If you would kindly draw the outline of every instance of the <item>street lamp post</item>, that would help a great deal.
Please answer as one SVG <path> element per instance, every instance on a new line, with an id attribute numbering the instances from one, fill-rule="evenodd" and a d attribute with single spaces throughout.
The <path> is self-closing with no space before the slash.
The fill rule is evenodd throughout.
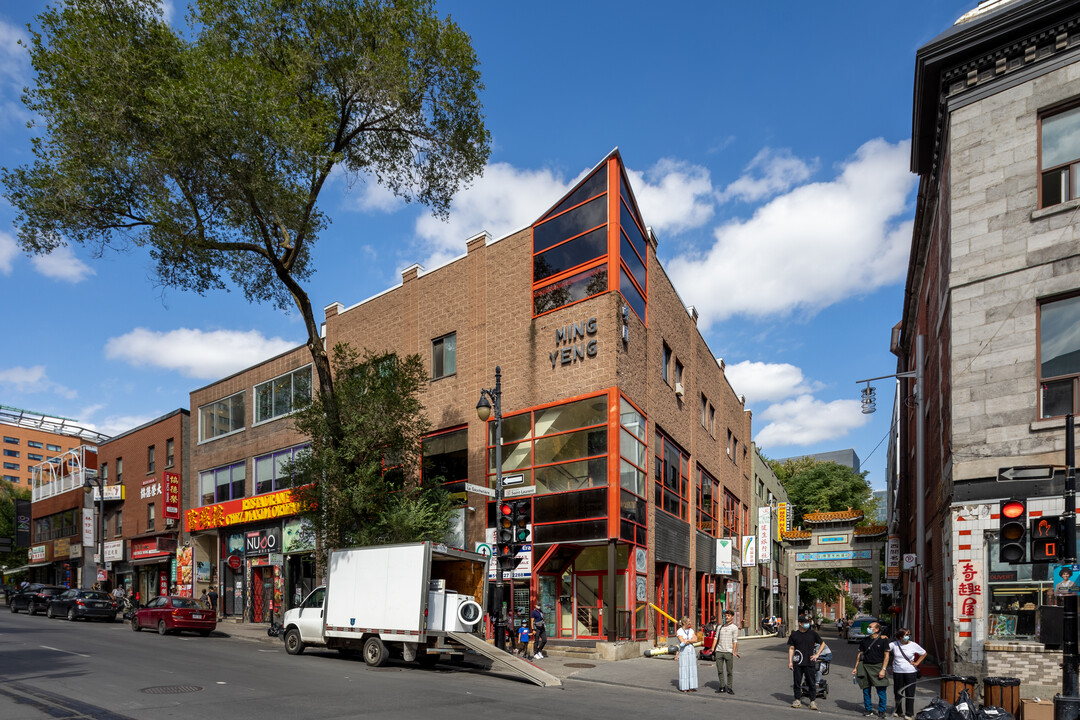
<path id="1" fill-rule="evenodd" d="M 495 385 L 493 389 L 481 389 L 480 398 L 476 407 L 478 418 L 485 423 L 494 411 L 496 429 L 495 448 L 496 483 L 494 501 L 497 514 L 503 498 L 502 453 L 502 419 L 501 396 L 501 369 L 498 365 L 495 369 Z M 503 572 L 497 558 L 495 586 L 496 608 L 494 620 L 495 646 L 501 650 L 505 650 L 505 620 L 503 612 Z"/>
<path id="2" fill-rule="evenodd" d="M 104 500 L 103 484 L 100 478 L 87 476 L 84 480 L 83 487 L 85 493 L 90 494 L 96 485 L 98 492 L 98 539 L 97 543 L 98 549 L 98 557 L 96 567 L 95 582 L 97 581 L 97 577 L 104 566 Z"/>

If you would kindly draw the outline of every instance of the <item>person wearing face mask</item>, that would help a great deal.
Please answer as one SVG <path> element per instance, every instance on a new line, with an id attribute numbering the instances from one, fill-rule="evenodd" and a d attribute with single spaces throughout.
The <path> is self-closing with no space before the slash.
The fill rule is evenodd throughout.
<path id="1" fill-rule="evenodd" d="M 816 699 L 816 676 L 814 663 L 825 644 L 820 636 L 812 627 L 812 620 L 808 617 L 802 617 L 799 622 L 798 629 L 790 634 L 788 640 L 788 667 L 793 673 L 793 682 L 794 700 L 790 707 L 802 708 L 801 698 L 805 688 L 810 696 L 810 710 L 817 710 Z"/>
<path id="2" fill-rule="evenodd" d="M 864 717 L 876 716 L 881 719 L 885 718 L 888 681 L 885 664 L 890 642 L 881 635 L 881 624 L 875 621 L 869 624 L 870 635 L 861 641 L 855 668 L 852 672 L 863 693 L 864 709 Z M 871 688 L 876 689 L 878 697 L 878 708 L 876 714 L 873 708 Z"/>
<path id="3" fill-rule="evenodd" d="M 926 650 L 911 639 L 911 632 L 909 628 L 902 628 L 897 633 L 886 654 L 886 663 L 892 662 L 890 666 L 893 674 L 894 696 L 895 706 L 894 717 L 912 720 L 914 713 L 915 684 L 920 674 L 917 666 L 926 658 Z"/>

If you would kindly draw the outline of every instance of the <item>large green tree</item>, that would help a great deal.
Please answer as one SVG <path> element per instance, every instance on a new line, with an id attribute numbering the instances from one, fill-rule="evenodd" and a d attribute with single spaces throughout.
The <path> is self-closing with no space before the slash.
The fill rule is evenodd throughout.
<path id="1" fill-rule="evenodd" d="M 35 76 L 23 99 L 34 115 L 33 164 L 0 173 L 6 197 L 17 210 L 18 241 L 26 253 L 48 253 L 70 242 L 99 252 L 126 244 L 148 249 L 161 285 L 195 291 L 237 287 L 249 301 L 268 302 L 302 317 L 334 443 L 342 437 L 330 364 L 304 283 L 313 274 L 312 247 L 329 221 L 317 202 L 332 173 L 339 170 L 352 180 L 380 182 L 402 198 L 421 202 L 445 216 L 454 192 L 482 171 L 490 150 L 479 95 L 483 87 L 470 37 L 449 19 L 439 17 L 431 0 L 192 0 L 185 33 L 163 21 L 156 0 L 69 0 L 39 15 L 28 47 Z"/>
<path id="2" fill-rule="evenodd" d="M 787 492 L 789 502 L 794 506 L 793 525 L 798 525 L 805 513 L 839 511 L 850 508 L 861 511 L 865 514 L 862 524 L 872 522 L 878 503 L 866 478 L 866 472 L 857 472 L 847 466 L 831 461 L 818 461 L 807 457 L 782 462 L 770 461 L 771 466 Z"/>
<path id="3" fill-rule="evenodd" d="M 449 529 L 451 508 L 448 494 L 442 490 L 439 477 L 421 482 L 423 436 L 431 429 L 419 397 L 430 379 L 418 355 L 400 357 L 394 353 L 360 355 L 345 344 L 333 348 L 334 391 L 343 422 L 343 440 L 334 443 L 321 397 L 292 416 L 296 428 L 311 439 L 310 452 L 300 454 L 289 471 L 304 515 L 313 524 L 323 560 L 328 550 L 341 547 L 429 540 L 443 542 Z"/>
<path id="4" fill-rule="evenodd" d="M 7 482 L 0 482 L 0 537 L 11 538 L 14 542 L 15 534 L 15 499 L 21 499 L 29 500 L 31 496 L 30 490 L 17 488 Z M 14 548 L 12 552 L 0 553 L 0 568 L 24 567 L 28 561 L 28 553 L 26 548 Z"/>

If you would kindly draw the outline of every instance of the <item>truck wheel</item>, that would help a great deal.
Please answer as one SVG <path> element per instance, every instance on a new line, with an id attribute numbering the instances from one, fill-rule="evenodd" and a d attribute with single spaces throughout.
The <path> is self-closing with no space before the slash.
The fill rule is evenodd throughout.
<path id="1" fill-rule="evenodd" d="M 372 667 L 380 667 L 386 664 L 389 656 L 389 652 L 379 637 L 369 637 L 365 642 L 363 648 L 363 653 L 366 664 Z"/>
<path id="2" fill-rule="evenodd" d="M 298 655 L 303 653 L 306 646 L 302 641 L 298 629 L 294 628 L 290 628 L 285 635 L 284 642 L 287 653 L 291 655 Z"/>

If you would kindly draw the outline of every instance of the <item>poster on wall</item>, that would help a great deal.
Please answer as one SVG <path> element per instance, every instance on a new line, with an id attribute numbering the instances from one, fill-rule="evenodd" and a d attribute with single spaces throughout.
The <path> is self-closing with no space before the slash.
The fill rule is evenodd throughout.
<path id="1" fill-rule="evenodd" d="M 732 565 L 732 549 L 733 541 L 729 538 L 718 538 L 716 541 L 716 561 L 715 574 L 724 575 L 731 575 L 733 570 Z"/>
<path id="2" fill-rule="evenodd" d="M 753 567 L 756 563 L 755 554 L 757 537 L 753 535 L 746 535 L 742 537 L 742 545 L 741 549 L 742 563 L 742 567 Z"/>
<path id="3" fill-rule="evenodd" d="M 1051 566 L 1053 577 L 1053 592 L 1056 597 L 1064 597 L 1077 596 L 1080 589 L 1077 582 L 1080 581 L 1080 565 L 1065 564 Z"/>
<path id="4" fill-rule="evenodd" d="M 768 563 L 771 559 L 771 509 L 768 505 L 758 508 L 757 559 L 759 563 Z"/>

